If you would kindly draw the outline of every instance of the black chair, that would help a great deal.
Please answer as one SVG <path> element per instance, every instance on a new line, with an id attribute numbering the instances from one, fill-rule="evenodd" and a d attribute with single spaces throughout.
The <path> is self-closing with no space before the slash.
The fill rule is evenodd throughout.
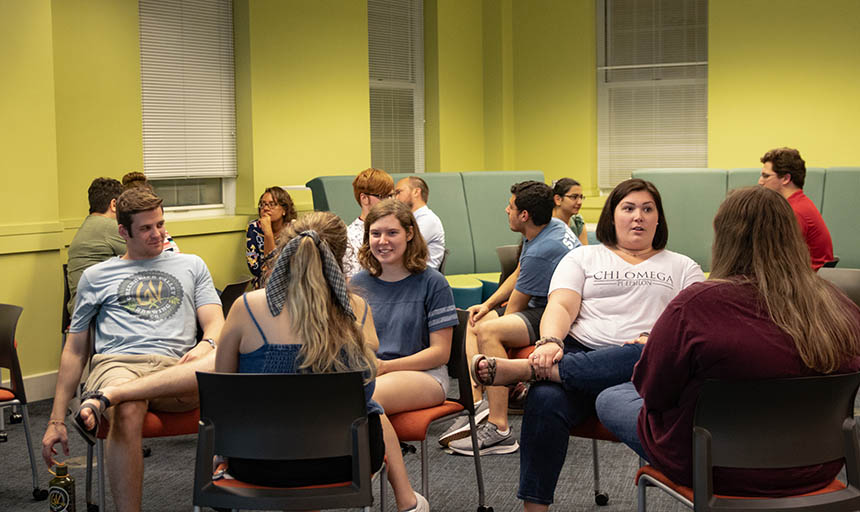
<path id="1" fill-rule="evenodd" d="M 440 265 L 438 269 L 439 272 L 444 275 L 445 273 L 445 268 L 448 257 L 450 253 L 450 249 L 446 248 L 444 251 L 442 261 L 441 259 Z"/>
<path id="2" fill-rule="evenodd" d="M 515 271 L 518 264 L 520 249 L 520 245 L 505 245 L 497 247 L 496 251 L 500 262 L 501 270 L 499 281 L 499 286 Z"/>
<path id="3" fill-rule="evenodd" d="M 821 268 L 818 272 L 819 276 L 831 282 L 839 288 L 856 304 L 860 307 L 860 269 L 840 268 Z"/>
<path id="4" fill-rule="evenodd" d="M 823 264 L 821 268 L 835 268 L 840 260 L 839 256 L 834 256 L 834 259 Z"/>
<path id="5" fill-rule="evenodd" d="M 229 311 L 236 299 L 238 299 L 247 289 L 251 281 L 251 277 L 246 279 L 227 285 L 221 293 L 220 297 L 224 316 L 226 318 Z"/>
<path id="6" fill-rule="evenodd" d="M 25 390 L 16 348 L 15 335 L 18 320 L 22 312 L 22 308 L 14 305 L 0 304 L 0 368 L 8 369 L 10 378 L 10 388 L 0 386 L 0 415 L 3 407 L 10 406 L 20 407 L 24 428 L 28 453 L 30 460 L 32 474 L 33 490 L 32 495 L 35 500 L 43 500 L 47 498 L 48 491 L 40 488 L 35 455 L 33 448 Z M 4 442 L 6 432 L 2 432 Z"/>
<path id="7" fill-rule="evenodd" d="M 645 466 L 637 473 L 639 510 L 644 512 L 646 504 L 646 488 L 651 485 L 659 487 L 695 511 L 729 511 L 736 512 L 769 510 L 780 511 L 860 511 L 860 446 L 857 427 L 853 414 L 854 402 L 860 380 L 859 372 L 840 375 L 745 381 L 725 381 L 709 380 L 704 383 L 697 402 L 693 430 L 693 489 L 675 484 L 651 466 Z M 776 498 L 744 498 L 717 496 L 713 494 L 713 467 L 772 469 L 799 467 L 820 464 L 844 458 L 848 484 L 845 488 L 836 480 L 820 492 L 799 496 Z"/>
<path id="8" fill-rule="evenodd" d="M 429 500 L 429 473 L 427 465 L 428 460 L 426 442 L 427 432 L 431 424 L 452 419 L 464 411 L 468 414 L 473 451 L 478 491 L 478 512 L 493 512 L 493 508 L 485 506 L 485 495 L 480 453 L 478 449 L 475 420 L 475 407 L 472 399 L 471 384 L 465 348 L 466 328 L 468 320 L 468 311 L 457 309 L 459 323 L 454 329 L 452 340 L 451 351 L 447 365 L 449 376 L 457 380 L 459 394 L 457 398 L 447 398 L 445 402 L 437 406 L 394 414 L 389 417 L 400 441 L 420 441 L 422 484 L 422 495 Z"/>
<path id="9" fill-rule="evenodd" d="M 193 493 L 193 503 L 196 511 L 203 507 L 298 510 L 362 507 L 368 512 L 372 503 L 370 448 L 362 373 L 358 372 L 315 374 L 233 374 L 197 372 L 201 410 Z M 352 481 L 339 485 L 297 488 L 275 488 L 244 485 L 234 480 L 213 480 L 213 458 L 215 454 L 227 457 L 272 460 L 289 460 L 348 456 L 352 458 Z M 382 474 L 381 487 L 386 484 Z"/>

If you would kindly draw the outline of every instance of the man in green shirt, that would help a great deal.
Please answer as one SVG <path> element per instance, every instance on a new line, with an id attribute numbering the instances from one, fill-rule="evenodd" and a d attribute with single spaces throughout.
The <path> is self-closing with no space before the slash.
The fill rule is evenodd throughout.
<path id="1" fill-rule="evenodd" d="M 119 235 L 116 217 L 116 200 L 123 190 L 121 183 L 115 179 L 102 177 L 94 179 L 88 190 L 89 214 L 79 228 L 68 249 L 67 275 L 70 292 L 70 300 L 67 306 L 69 313 L 73 312 L 75 303 L 77 286 L 82 273 L 86 268 L 115 256 L 122 256 L 126 251 L 126 241 Z"/>

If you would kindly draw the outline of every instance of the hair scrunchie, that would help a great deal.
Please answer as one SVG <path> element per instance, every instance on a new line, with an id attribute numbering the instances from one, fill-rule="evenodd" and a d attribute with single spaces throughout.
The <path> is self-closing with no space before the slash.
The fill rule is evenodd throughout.
<path id="1" fill-rule="evenodd" d="M 276 317 L 283 309 L 286 299 L 287 290 L 290 278 L 290 262 L 303 238 L 310 237 L 314 242 L 319 251 L 322 262 L 322 268 L 324 276 L 335 301 L 354 321 L 356 317 L 351 306 L 343 273 L 337 263 L 335 257 L 326 241 L 321 241 L 316 231 L 308 230 L 300 233 L 286 244 L 282 250 L 265 288 L 268 307 L 271 314 Z"/>

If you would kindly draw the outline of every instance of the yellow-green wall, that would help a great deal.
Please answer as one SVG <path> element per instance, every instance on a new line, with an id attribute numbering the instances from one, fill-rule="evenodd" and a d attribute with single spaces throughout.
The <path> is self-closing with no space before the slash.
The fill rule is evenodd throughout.
<path id="1" fill-rule="evenodd" d="M 596 169 L 596 53 L 595 12 L 594 2 L 589 0 L 543 0 L 531 2 L 513 2 L 513 50 L 515 142 L 516 165 L 517 169 L 534 169 L 543 171 L 547 181 L 567 176 L 580 180 L 587 195 L 593 195 L 597 192 Z"/>
<path id="2" fill-rule="evenodd" d="M 240 130 L 250 130 L 253 136 L 239 135 L 250 144 L 242 164 L 253 161 L 253 201 L 269 185 L 302 185 L 317 175 L 352 174 L 370 166 L 369 83 L 367 37 L 367 7 L 365 2 L 345 0 L 248 1 L 242 0 L 235 3 L 247 18 L 246 27 L 236 24 L 237 42 L 241 47 L 236 55 L 249 59 L 238 68 L 237 86 L 245 95 Z"/>
<path id="3" fill-rule="evenodd" d="M 0 109 L 4 120 L 0 132 L 0 301 L 25 307 L 18 334 L 25 375 L 55 371 L 59 353 L 62 276 L 65 248 L 86 213 L 86 186 L 97 175 L 116 176 L 142 165 L 138 17 L 136 0 L 0 0 Z M 588 195 L 596 193 L 595 7 L 593 0 L 425 0 L 426 167 L 429 172 L 510 169 L 541 169 L 549 180 L 569 175 L 581 181 Z M 358 0 L 234 0 L 239 175 L 236 216 L 198 221 L 169 221 L 168 227 L 183 251 L 200 254 L 208 264 L 218 287 L 246 273 L 242 248 L 245 225 L 264 186 L 297 185 L 321 174 L 351 174 L 370 165 L 366 2 Z M 857 93 L 860 2 L 833 0 L 826 3 L 784 0 L 777 11 L 764 1 L 716 0 L 710 2 L 709 163 L 712 167 L 751 166 L 770 146 L 799 146 L 810 165 L 854 165 L 854 122 L 860 109 Z M 300 209 L 310 207 L 308 195 L 296 193 Z M 585 208 L 600 206 L 589 198 Z"/>
<path id="4" fill-rule="evenodd" d="M 781 0 L 777 6 L 772 1 L 712 0 L 709 4 L 709 55 L 708 136 L 709 166 L 717 168 L 752 167 L 759 165 L 759 158 L 769 149 L 782 146 L 798 147 L 809 166 L 860 165 L 856 150 L 858 135 L 857 120 L 860 116 L 860 51 L 860 3 L 855 0 L 829 0 L 825 2 L 812 2 L 804 0 Z"/>

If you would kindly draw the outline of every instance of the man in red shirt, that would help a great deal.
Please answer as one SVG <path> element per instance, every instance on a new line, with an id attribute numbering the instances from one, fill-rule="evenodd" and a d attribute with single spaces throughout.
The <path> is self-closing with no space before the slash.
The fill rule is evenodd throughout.
<path id="1" fill-rule="evenodd" d="M 761 159 L 763 166 L 761 175 L 758 182 L 762 186 L 769 188 L 778 192 L 788 201 L 796 217 L 802 233 L 810 252 L 812 268 L 816 271 L 826 263 L 834 259 L 832 241 L 829 231 L 819 211 L 810 199 L 802 191 L 806 173 L 805 163 L 796 149 L 784 147 L 768 151 Z"/>

